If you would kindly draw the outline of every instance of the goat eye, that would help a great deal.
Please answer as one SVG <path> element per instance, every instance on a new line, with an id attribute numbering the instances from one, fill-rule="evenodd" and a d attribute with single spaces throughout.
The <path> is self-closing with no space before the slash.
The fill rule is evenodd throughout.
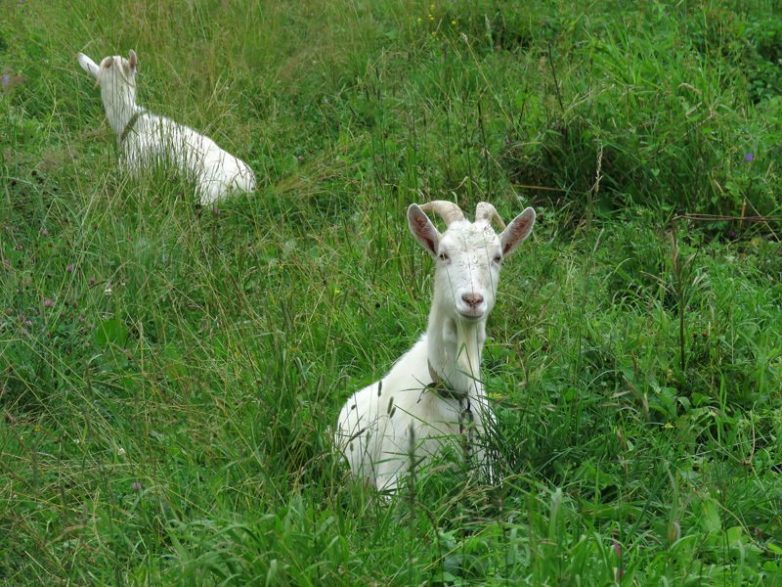
<path id="1" fill-rule="evenodd" d="M 493 258 L 493 262 L 497 264 L 500 264 L 502 261 L 502 256 L 498 254 Z"/>
<path id="2" fill-rule="evenodd" d="M 449 260 L 449 257 L 447 253 L 443 252 L 441 252 L 438 256 L 438 257 L 441 261 L 445 261 Z"/>

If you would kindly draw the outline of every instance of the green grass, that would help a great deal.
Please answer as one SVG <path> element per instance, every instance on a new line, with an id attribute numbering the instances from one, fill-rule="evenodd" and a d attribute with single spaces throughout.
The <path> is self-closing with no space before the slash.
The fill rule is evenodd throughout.
<path id="1" fill-rule="evenodd" d="M 0 179 L 0 581 L 4 584 L 383 585 L 387 584 L 672 585 L 782 585 L 782 250 L 780 244 L 782 133 L 782 8 L 773 1 L 652 3 L 476 0 L 273 2 L 6 2 L 0 26 Z M 485 350 L 484 377 L 498 416 L 499 483 L 485 486 L 458 468 L 418 473 L 416 485 L 389 502 L 352 480 L 330 443 L 338 409 L 351 392 L 379 377 L 425 328 L 432 266 L 406 229 L 405 206 L 433 198 L 456 199 L 467 211 L 488 198 L 506 219 L 532 203 L 540 214 L 534 235 L 505 268 Z M 139 103 L 208 133 L 254 167 L 259 193 L 227 202 L 216 211 L 197 209 L 188 183 L 161 171 L 136 180 L 121 175 L 97 89 L 75 61 L 77 50 L 97 59 L 133 48 L 139 53 Z M 699 222 L 681 214 L 723 215 Z M 728 218 L 765 215 L 763 223 Z"/>

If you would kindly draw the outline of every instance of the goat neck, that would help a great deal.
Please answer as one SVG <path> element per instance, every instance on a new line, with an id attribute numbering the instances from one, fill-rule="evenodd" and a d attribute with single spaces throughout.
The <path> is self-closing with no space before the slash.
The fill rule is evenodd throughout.
<path id="1" fill-rule="evenodd" d="M 111 87 L 101 88 L 101 97 L 103 100 L 103 106 L 106 110 L 106 117 L 111 127 L 119 137 L 125 129 L 133 115 L 142 110 L 136 103 L 135 96 L 121 88 Z"/>
<path id="2" fill-rule="evenodd" d="M 465 320 L 450 316 L 435 303 L 430 310 L 427 332 L 427 355 L 429 363 L 439 377 L 452 389 L 474 399 L 482 399 L 483 391 L 480 379 L 481 355 L 486 336 L 485 331 L 486 318 L 478 320 Z"/>
<path id="3" fill-rule="evenodd" d="M 108 122 L 114 131 L 119 136 L 121 135 L 131 119 L 136 113 L 142 110 L 136 103 L 135 98 L 135 88 L 131 86 L 124 79 L 117 85 L 105 85 L 101 87 L 101 95 L 105 110 Z"/>

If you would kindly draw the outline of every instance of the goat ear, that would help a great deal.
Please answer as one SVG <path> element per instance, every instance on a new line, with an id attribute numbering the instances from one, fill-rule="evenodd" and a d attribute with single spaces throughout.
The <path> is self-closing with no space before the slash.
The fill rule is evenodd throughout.
<path id="1" fill-rule="evenodd" d="M 99 68 L 97 64 L 91 59 L 83 53 L 77 53 L 77 59 L 82 69 L 97 79 Z"/>
<path id="2" fill-rule="evenodd" d="M 134 50 L 131 49 L 129 52 L 129 56 L 128 60 L 130 69 L 135 72 L 136 68 L 137 68 L 138 60 L 137 55 Z"/>
<path id="3" fill-rule="evenodd" d="M 413 235 L 418 241 L 432 256 L 436 256 L 440 238 L 440 234 L 427 216 L 417 204 L 411 204 L 408 209 L 407 215 L 410 229 Z"/>
<path id="4" fill-rule="evenodd" d="M 503 257 L 506 257 L 513 253 L 517 246 L 527 238 L 531 234 L 536 218 L 536 214 L 533 208 L 528 207 L 512 221 L 500 235 Z"/>

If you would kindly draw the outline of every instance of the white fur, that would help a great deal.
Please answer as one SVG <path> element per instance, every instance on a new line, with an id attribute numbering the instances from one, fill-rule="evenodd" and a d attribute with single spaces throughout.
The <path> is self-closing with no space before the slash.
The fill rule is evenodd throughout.
<path id="1" fill-rule="evenodd" d="M 78 53 L 78 60 L 82 68 L 94 77 L 101 90 L 101 95 L 108 121 L 117 135 L 121 156 L 121 165 L 131 172 L 137 172 L 155 162 L 166 161 L 176 166 L 179 171 L 196 182 L 197 195 L 202 205 L 213 204 L 232 192 L 239 191 L 252 192 L 255 188 L 255 176 L 246 163 L 222 149 L 211 139 L 186 126 L 179 124 L 168 118 L 147 112 L 136 104 L 136 88 L 137 56 L 131 49 L 128 59 L 117 56 L 104 58 L 99 65 L 82 53 Z M 136 113 L 140 113 L 122 141 L 121 136 Z"/>
<path id="2" fill-rule="evenodd" d="M 434 290 L 427 331 L 415 345 L 396 362 L 384 378 L 353 394 L 342 408 L 337 422 L 336 442 L 349 462 L 352 473 L 383 490 L 394 491 L 407 472 L 413 455 L 417 463 L 425 464 L 449 441 L 459 447 L 472 440 L 470 451 L 480 467 L 490 474 L 490 467 L 478 440 L 494 417 L 487 402 L 480 376 L 481 354 L 485 339 L 485 322 L 494 305 L 501 264 L 530 233 L 535 221 L 535 211 L 528 207 L 498 236 L 492 228 L 488 219 L 482 219 L 472 223 L 466 220 L 453 221 L 441 235 L 418 205 L 412 204 L 407 211 L 410 228 L 416 238 L 436 261 Z M 451 389 L 465 394 L 468 399 L 445 397 L 426 387 L 433 381 L 428 364 Z M 467 400 L 474 416 L 475 434 L 467 435 L 463 418 Z"/>

